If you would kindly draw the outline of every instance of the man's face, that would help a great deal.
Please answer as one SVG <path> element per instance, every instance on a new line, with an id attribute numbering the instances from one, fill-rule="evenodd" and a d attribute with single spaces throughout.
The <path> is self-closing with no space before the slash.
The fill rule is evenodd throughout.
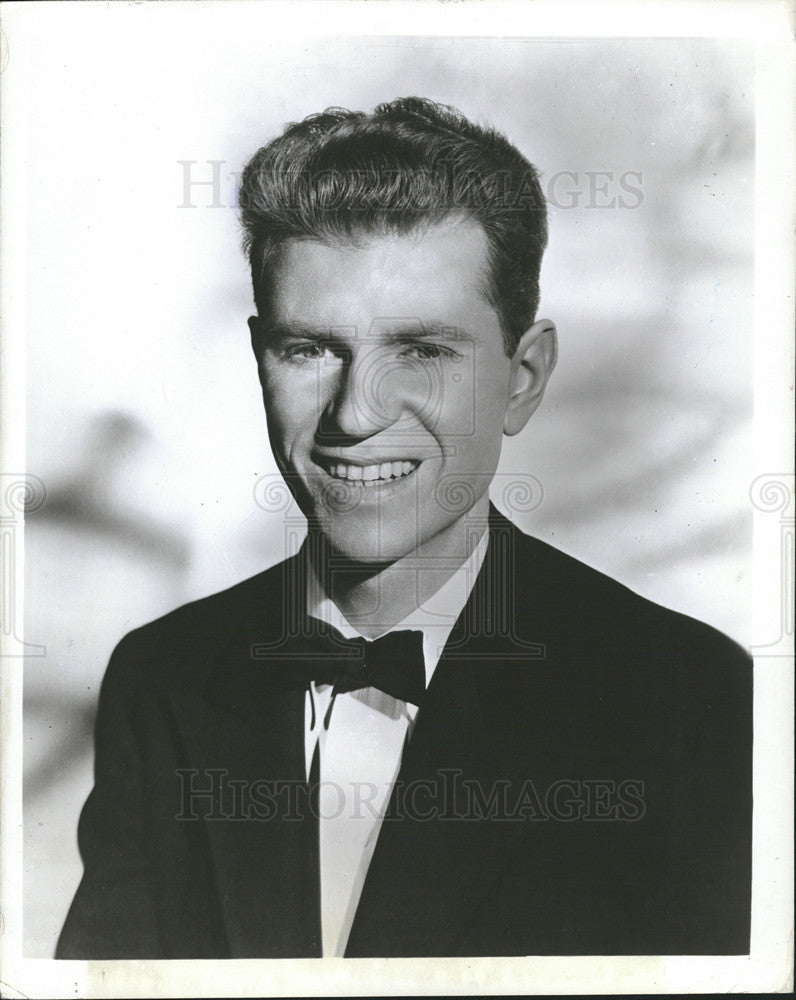
<path id="1" fill-rule="evenodd" d="M 321 530 L 338 553 L 363 564 L 393 561 L 453 531 L 468 510 L 486 511 L 489 483 L 497 467 L 511 387 L 512 362 L 505 352 L 498 316 L 482 294 L 487 272 L 487 241 L 481 226 L 471 221 L 449 222 L 406 235 L 364 235 L 356 246 L 330 246 L 318 242 L 293 240 L 286 243 L 275 274 L 269 314 L 251 323 L 272 447 L 278 464 L 310 523 Z"/>

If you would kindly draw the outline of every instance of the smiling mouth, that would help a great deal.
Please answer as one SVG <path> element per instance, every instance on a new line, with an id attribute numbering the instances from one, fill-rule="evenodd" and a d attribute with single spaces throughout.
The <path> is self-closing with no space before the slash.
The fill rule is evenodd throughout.
<path id="1" fill-rule="evenodd" d="M 332 478 L 349 482 L 361 483 L 364 487 L 369 488 L 393 482 L 411 475 L 419 465 L 420 461 L 412 460 L 397 460 L 364 466 L 339 462 L 333 462 L 325 461 L 320 463 Z"/>

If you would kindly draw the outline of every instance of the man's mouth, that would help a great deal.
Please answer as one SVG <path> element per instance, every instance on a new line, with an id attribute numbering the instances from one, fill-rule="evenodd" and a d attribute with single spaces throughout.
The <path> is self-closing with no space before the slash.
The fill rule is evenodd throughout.
<path id="1" fill-rule="evenodd" d="M 415 460 L 395 460 L 369 465 L 361 465 L 338 462 L 325 461 L 321 463 L 331 477 L 336 479 L 354 482 L 361 482 L 364 487 L 371 487 L 378 486 L 401 479 L 411 474 L 421 464 Z"/>

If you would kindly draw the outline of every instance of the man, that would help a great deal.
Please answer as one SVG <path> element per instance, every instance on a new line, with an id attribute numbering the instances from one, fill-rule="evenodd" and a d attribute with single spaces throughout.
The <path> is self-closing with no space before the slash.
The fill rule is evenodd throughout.
<path id="1" fill-rule="evenodd" d="M 488 490 L 504 436 L 519 433 L 539 405 L 556 360 L 556 328 L 537 316 L 539 267 L 546 240 L 545 205 L 534 168 L 505 138 L 429 101 L 411 98 L 380 106 L 370 115 L 333 109 L 292 126 L 256 154 L 243 174 L 240 198 L 257 308 L 250 325 L 274 456 L 309 525 L 300 553 L 227 591 L 191 604 L 125 637 L 114 654 L 102 688 L 96 733 L 96 782 L 79 824 L 85 873 L 59 942 L 59 957 L 125 958 L 747 953 L 751 872 L 751 670 L 746 654 L 714 629 L 645 601 L 621 585 L 521 532 L 489 506 Z"/>

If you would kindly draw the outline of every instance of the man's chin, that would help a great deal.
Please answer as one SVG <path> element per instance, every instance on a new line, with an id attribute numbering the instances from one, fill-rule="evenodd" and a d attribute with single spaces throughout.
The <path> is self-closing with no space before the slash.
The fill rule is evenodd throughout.
<path id="1" fill-rule="evenodd" d="M 415 531 L 396 528 L 391 529 L 382 524 L 362 524 L 353 519 L 350 524 L 316 522 L 315 534 L 321 538 L 335 556 L 359 565 L 377 567 L 390 564 L 410 554 L 418 548 L 421 542 Z"/>
<path id="2" fill-rule="evenodd" d="M 354 541 L 347 539 L 328 538 L 331 550 L 339 557 L 357 565 L 377 568 L 390 565 L 407 556 L 417 549 L 416 545 L 408 543 L 404 544 L 368 544 L 360 540 Z"/>

